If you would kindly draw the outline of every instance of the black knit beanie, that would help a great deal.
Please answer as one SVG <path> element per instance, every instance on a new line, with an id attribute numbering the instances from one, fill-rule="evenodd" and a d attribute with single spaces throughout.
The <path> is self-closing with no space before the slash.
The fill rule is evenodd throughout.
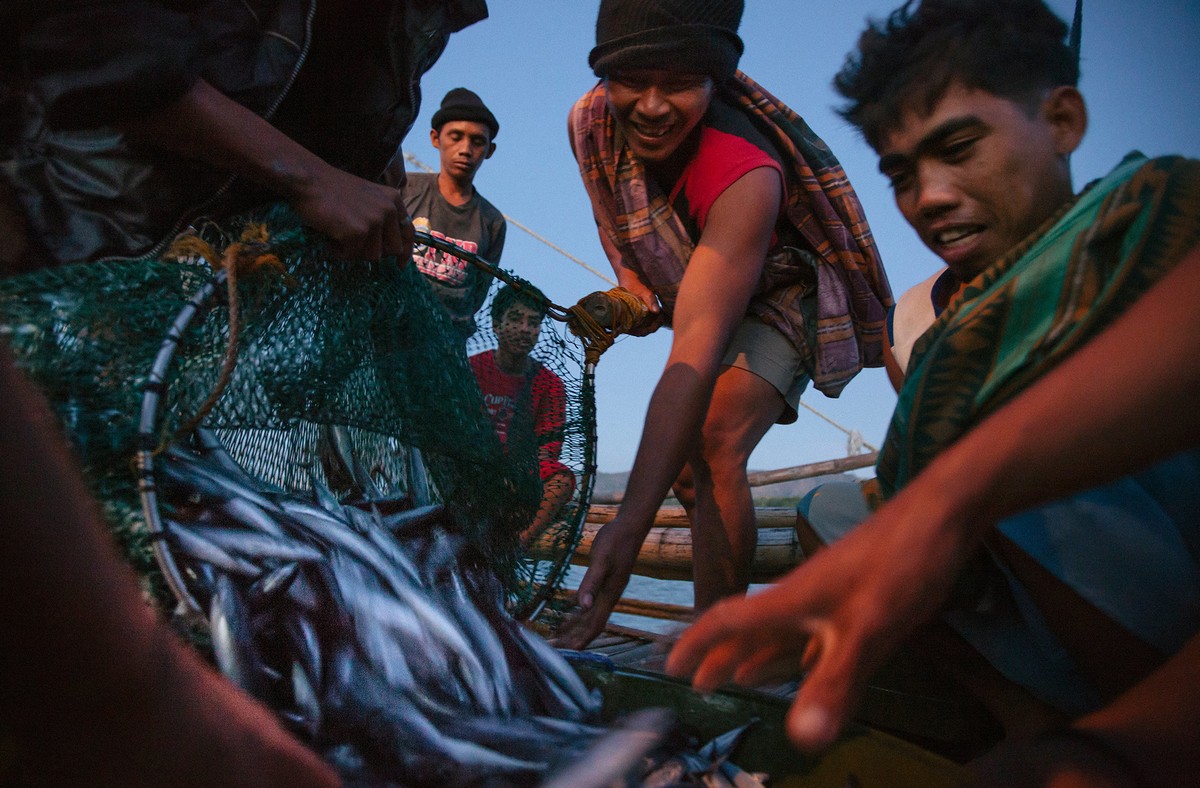
<path id="1" fill-rule="evenodd" d="M 613 70 L 648 68 L 709 74 L 720 83 L 733 75 L 744 44 L 737 33 L 744 7 L 744 0 L 601 0 L 596 27 L 596 45 L 589 54 L 589 64 L 598 77 L 607 77 Z"/>
<path id="2" fill-rule="evenodd" d="M 431 125 L 434 130 L 440 130 L 441 126 L 450 121 L 466 121 L 482 123 L 489 128 L 493 141 L 498 134 L 499 125 L 494 115 L 485 105 L 477 94 L 465 88 L 459 87 L 449 91 L 442 100 L 439 110 L 432 117 Z"/>

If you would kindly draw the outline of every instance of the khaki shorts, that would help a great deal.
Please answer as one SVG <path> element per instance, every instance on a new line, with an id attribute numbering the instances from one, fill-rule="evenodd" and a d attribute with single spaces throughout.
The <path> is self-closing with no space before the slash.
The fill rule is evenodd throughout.
<path id="1" fill-rule="evenodd" d="M 803 366 L 798 352 L 795 347 L 783 334 L 754 317 L 746 316 L 738 326 L 721 363 L 750 372 L 764 379 L 780 392 L 787 406 L 776 423 L 787 424 L 795 422 L 800 399 L 811 378 Z"/>

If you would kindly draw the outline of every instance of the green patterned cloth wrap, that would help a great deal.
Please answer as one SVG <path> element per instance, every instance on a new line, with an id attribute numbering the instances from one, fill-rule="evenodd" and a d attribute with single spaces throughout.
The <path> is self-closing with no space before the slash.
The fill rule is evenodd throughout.
<path id="1" fill-rule="evenodd" d="M 1090 185 L 1065 211 L 970 283 L 915 345 L 907 376 L 876 469 L 885 495 L 894 494 L 931 462 L 936 455 L 1103 330 L 1200 242 L 1200 162 L 1176 157 L 1150 159 L 1131 153 L 1112 173 Z"/>
<path id="2" fill-rule="evenodd" d="M 538 561 L 520 551 L 516 535 L 531 522 L 542 496 L 535 445 L 523 446 L 515 436 L 504 450 L 487 415 L 466 355 L 496 346 L 486 303 L 478 316 L 480 327 L 468 350 L 414 265 L 331 260 L 325 241 L 306 230 L 287 206 L 273 205 L 221 224 L 198 225 L 195 234 L 218 253 L 240 237 L 246 225 L 261 223 L 267 232 L 262 254 L 274 256 L 237 273 L 237 362 L 221 395 L 203 422 L 247 471 L 264 481 L 311 496 L 314 469 L 320 469 L 321 431 L 338 424 L 352 437 L 356 454 L 378 488 L 391 497 L 403 496 L 413 479 L 412 448 L 420 452 L 436 502 L 445 503 L 452 520 L 506 583 L 515 608 L 560 580 L 581 528 L 590 487 L 589 458 L 594 447 L 594 404 L 584 381 L 582 347 L 562 326 L 546 324 L 532 356 L 564 381 L 567 399 L 561 460 L 580 479 L 573 496 L 542 539 Z M 172 603 L 154 561 L 140 503 L 134 464 L 145 384 L 171 324 L 194 295 L 214 279 L 213 269 L 201 256 L 163 255 L 156 259 L 89 262 L 0 280 L 0 331 L 22 369 L 41 387 L 61 421 L 120 545 L 157 602 Z M 219 382 L 231 326 L 227 287 L 221 285 L 185 330 L 162 387 L 155 443 L 164 446 L 191 420 Z M 344 481 L 315 470 L 337 496 L 351 494 Z"/>

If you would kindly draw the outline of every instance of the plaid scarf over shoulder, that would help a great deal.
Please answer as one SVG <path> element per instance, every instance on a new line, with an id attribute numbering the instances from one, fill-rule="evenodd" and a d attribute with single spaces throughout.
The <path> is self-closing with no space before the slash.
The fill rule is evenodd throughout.
<path id="1" fill-rule="evenodd" d="M 814 388 L 835 397 L 864 366 L 881 366 L 886 314 L 893 301 L 890 288 L 861 205 L 838 160 L 797 114 L 739 71 L 726 85 L 736 106 L 772 141 L 783 158 L 787 192 L 786 219 L 810 248 L 801 250 L 784 247 L 771 250 L 749 312 L 780 331 L 797 347 L 813 377 Z M 569 115 L 571 141 L 599 228 L 659 297 L 669 318 L 694 245 L 666 195 L 647 177 L 644 165 L 620 139 L 608 105 L 605 84 L 600 82 L 577 102 Z"/>

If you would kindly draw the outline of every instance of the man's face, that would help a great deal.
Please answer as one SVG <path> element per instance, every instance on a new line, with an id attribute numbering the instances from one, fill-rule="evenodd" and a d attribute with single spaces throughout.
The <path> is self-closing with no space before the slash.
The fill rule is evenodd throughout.
<path id="1" fill-rule="evenodd" d="M 503 352 L 516 356 L 527 356 L 533 349 L 539 338 L 543 315 L 537 310 L 521 302 L 514 302 L 504 313 L 500 320 L 493 324 L 499 347 Z"/>
<path id="2" fill-rule="evenodd" d="M 675 152 L 705 115 L 713 94 L 713 81 L 707 75 L 650 69 L 618 71 L 607 79 L 608 100 L 611 111 L 633 153 L 647 162 L 662 162 Z"/>
<path id="3" fill-rule="evenodd" d="M 1024 105 L 954 82 L 927 116 L 912 110 L 902 113 L 899 124 L 881 135 L 879 169 L 891 182 L 898 208 L 926 245 L 967 282 L 1032 233 L 1072 195 L 1067 156 L 1078 143 L 1082 130 L 1075 136 L 1065 132 L 1058 114 L 1049 112 L 1050 98 L 1033 114 Z"/>
<path id="4" fill-rule="evenodd" d="M 490 129 L 483 123 L 468 121 L 450 121 L 442 125 L 441 130 L 431 130 L 431 142 L 439 151 L 441 170 L 456 180 L 470 183 L 483 161 L 491 156 L 495 149 L 490 137 Z"/>

